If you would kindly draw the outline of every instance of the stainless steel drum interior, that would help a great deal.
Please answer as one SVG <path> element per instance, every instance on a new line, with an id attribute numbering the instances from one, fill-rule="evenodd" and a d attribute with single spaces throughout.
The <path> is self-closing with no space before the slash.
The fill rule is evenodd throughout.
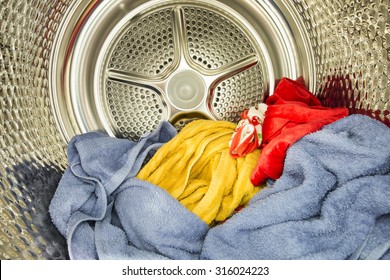
<path id="1" fill-rule="evenodd" d="M 130 1 L 66 0 L 0 0 L 0 193 L 0 259 L 67 259 L 66 243 L 51 223 L 47 209 L 58 182 L 67 166 L 66 145 L 70 138 L 76 134 L 97 130 L 105 131 L 113 136 L 136 140 L 144 133 L 152 130 L 163 120 L 170 121 L 179 130 L 190 121 L 201 118 L 236 122 L 244 109 L 259 103 L 273 91 L 278 80 L 285 76 L 295 79 L 302 76 L 308 88 L 327 106 L 347 106 L 351 112 L 369 115 L 389 125 L 390 95 L 390 3 L 386 0 L 292 0 L 213 0 L 134 0 Z"/>

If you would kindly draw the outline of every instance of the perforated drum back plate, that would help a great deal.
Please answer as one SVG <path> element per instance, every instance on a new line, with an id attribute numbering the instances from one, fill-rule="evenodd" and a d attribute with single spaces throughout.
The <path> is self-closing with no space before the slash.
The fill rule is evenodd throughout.
<path id="1" fill-rule="evenodd" d="M 269 81 L 269 66 L 264 58 L 266 54 L 246 26 L 238 21 L 234 14 L 229 14 L 218 6 L 214 6 L 209 3 L 198 1 L 198 5 L 189 5 L 188 1 L 164 1 L 173 4 L 156 5 L 149 7 L 125 19 L 110 35 L 101 53 L 102 63 L 96 79 L 100 86 L 95 90 L 101 94 L 97 97 L 101 120 L 105 125 L 105 129 L 120 137 L 136 139 L 146 132 L 151 131 L 163 120 L 179 121 L 182 113 L 186 112 L 186 124 L 190 118 L 188 112 L 197 112 L 192 119 L 199 117 L 237 122 L 242 111 L 261 102 L 267 89 L 264 80 Z"/>

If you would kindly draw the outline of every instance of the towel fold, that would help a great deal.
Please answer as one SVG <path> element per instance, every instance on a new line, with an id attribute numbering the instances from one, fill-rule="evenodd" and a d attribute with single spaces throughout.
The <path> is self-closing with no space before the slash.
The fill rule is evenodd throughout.
<path id="1" fill-rule="evenodd" d="M 288 150 L 283 176 L 277 181 L 269 180 L 267 187 L 253 197 L 247 206 L 224 223 L 211 228 L 162 188 L 135 177 L 148 153 L 159 159 L 158 153 L 153 153 L 163 145 L 169 145 L 176 132 L 169 123 L 163 122 L 156 131 L 141 138 L 139 142 L 113 138 L 101 133 L 89 133 L 73 137 L 68 148 L 69 167 L 64 174 L 49 207 L 49 212 L 55 225 L 67 241 L 71 259 L 351 259 L 390 259 L 390 145 L 390 129 L 379 122 L 363 116 L 353 115 L 325 127 L 318 132 L 305 136 Z M 173 170 L 180 170 L 181 159 L 189 156 L 182 149 L 194 150 L 193 145 L 203 147 L 202 153 L 212 159 L 203 164 L 192 163 L 192 169 L 204 174 L 205 181 L 220 180 L 227 183 L 232 179 L 231 170 L 215 170 L 218 177 L 213 177 L 205 168 L 209 166 L 218 167 L 224 156 L 215 154 L 220 147 L 208 138 L 209 133 L 201 132 L 207 127 L 215 130 L 216 135 L 223 135 L 223 131 L 235 128 L 221 122 L 214 127 L 208 122 L 198 122 L 204 126 L 194 130 L 193 138 L 202 133 L 202 141 L 194 143 L 188 138 L 190 133 L 177 135 L 185 149 L 178 146 L 178 158 L 174 158 L 175 152 L 164 152 Z M 181 195 L 187 197 L 194 195 L 193 201 L 197 201 L 209 192 L 195 189 L 208 183 L 199 180 L 191 189 L 184 189 Z M 230 205 L 236 199 L 234 193 L 242 193 L 237 180 L 226 203 Z M 244 158 L 236 162 L 237 170 L 245 164 Z M 248 180 L 250 172 L 240 178 Z M 162 172 L 163 177 L 170 175 Z"/>
<path id="2" fill-rule="evenodd" d="M 247 204 L 251 198 L 260 188 L 253 186 L 249 179 L 260 152 L 259 150 L 242 158 L 235 159 L 229 156 L 229 142 L 236 126 L 231 123 L 222 121 L 198 120 L 189 124 L 172 140 L 160 148 L 154 156 L 140 172 L 136 177 L 147 181 L 164 189 L 191 211 L 201 218 L 205 223 L 210 224 L 226 220 L 238 206 Z"/>
<path id="3" fill-rule="evenodd" d="M 268 107 L 266 112 L 262 130 L 263 137 L 262 148 L 263 148 L 257 164 L 251 176 L 251 180 L 254 185 L 258 185 L 269 178 L 278 179 L 282 173 L 287 149 L 294 143 L 305 135 L 319 130 L 324 126 L 348 115 L 348 109 L 344 108 L 336 108 L 334 109 L 322 107 L 320 101 L 300 83 L 284 77 L 280 82 L 275 90 L 273 95 L 266 99 L 266 103 Z"/>
<path id="4" fill-rule="evenodd" d="M 288 150 L 283 174 L 279 180 L 269 182 L 267 187 L 253 197 L 248 206 L 225 223 L 210 230 L 205 240 L 201 257 L 207 259 L 344 259 L 348 258 L 371 259 L 389 259 L 390 227 L 390 129 L 378 121 L 359 115 L 352 115 L 327 126 L 315 133 L 305 136 Z"/>
<path id="5" fill-rule="evenodd" d="M 69 254 L 71 259 L 199 259 L 204 237 L 208 230 L 208 226 L 159 187 L 138 179 L 134 177 L 138 172 L 146 156 L 151 155 L 164 143 L 176 136 L 176 130 L 168 122 L 162 122 L 160 126 L 152 133 L 146 135 L 137 142 L 114 138 L 102 133 L 91 133 L 75 136 L 70 142 L 68 148 L 69 167 L 64 174 L 49 207 L 49 212 L 53 222 L 60 232 L 67 240 Z"/>

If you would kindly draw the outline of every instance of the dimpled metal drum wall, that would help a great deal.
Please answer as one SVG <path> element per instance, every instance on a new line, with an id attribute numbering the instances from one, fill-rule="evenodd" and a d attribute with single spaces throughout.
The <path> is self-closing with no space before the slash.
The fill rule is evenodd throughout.
<path id="1" fill-rule="evenodd" d="M 92 1 L 52 0 L 0 0 L 0 259 L 68 259 L 65 241 L 52 225 L 48 212 L 48 204 L 67 165 L 66 144 L 73 135 L 96 130 L 103 130 L 113 136 L 135 140 L 144 133 L 153 130 L 162 120 L 169 120 L 179 130 L 191 120 L 203 118 L 236 122 L 244 109 L 260 102 L 273 91 L 278 80 L 285 76 L 295 79 L 302 76 L 309 89 L 317 95 L 326 107 L 347 106 L 352 113 L 366 114 L 389 125 L 390 95 L 390 2 L 386 0 L 274 0 L 190 0 L 116 0 Z"/>

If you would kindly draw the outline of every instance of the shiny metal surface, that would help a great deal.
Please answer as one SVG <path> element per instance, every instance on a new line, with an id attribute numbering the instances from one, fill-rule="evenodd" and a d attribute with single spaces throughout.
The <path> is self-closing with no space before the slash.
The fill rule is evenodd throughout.
<path id="1" fill-rule="evenodd" d="M 50 61 L 50 53 L 58 26 L 66 11 L 70 1 L 15 1 L 0 1 L 0 164 L 0 259 L 62 259 L 67 258 L 66 242 L 52 225 L 47 209 L 56 186 L 66 165 L 65 149 L 66 145 L 56 125 L 50 106 L 48 72 Z"/>
<path id="2" fill-rule="evenodd" d="M 317 84 L 317 94 L 324 105 L 329 106 L 345 106 L 350 108 L 351 113 L 359 113 L 368 115 L 381 121 L 390 126 L 390 51 L 389 39 L 390 33 L 390 2 L 385 0 L 321 1 L 321 3 L 313 0 L 303 1 L 294 0 L 294 7 L 299 14 L 309 35 L 315 57 Z"/>
<path id="3" fill-rule="evenodd" d="M 268 73 L 273 73 L 272 67 L 267 51 L 261 48 L 263 44 L 260 39 L 251 39 L 251 32 L 238 22 L 233 11 L 227 15 L 228 8 L 220 3 L 216 6 L 211 5 L 209 1 L 156 1 L 152 5 L 148 4 L 140 7 L 140 12 L 124 18 L 114 29 L 107 39 L 100 53 L 99 67 L 95 73 L 95 94 L 100 93 L 96 98 L 98 111 L 106 113 L 98 115 L 105 130 L 121 137 L 123 132 L 133 134 L 136 128 L 138 136 L 155 128 L 161 120 L 177 119 L 178 114 L 184 111 L 198 111 L 211 118 L 216 118 L 213 109 L 224 99 L 231 104 L 230 111 L 235 107 L 236 114 L 231 120 L 238 119 L 240 107 L 244 108 L 260 102 L 267 87 L 262 82 L 263 78 L 268 81 Z M 147 101 L 136 104 L 142 107 L 137 116 L 148 116 L 151 107 L 160 112 L 156 118 L 140 117 L 133 118 L 122 114 L 115 104 L 119 105 L 124 103 L 106 103 L 107 95 L 120 97 L 138 95 L 131 91 L 104 91 L 104 84 L 115 82 L 134 84 L 160 94 L 164 106 L 155 107 L 152 100 L 148 101 L 149 94 L 140 94 Z M 231 77 L 245 71 L 257 64 L 257 82 L 259 86 L 257 92 L 251 91 L 255 97 L 250 100 L 232 92 L 223 96 L 213 97 L 216 86 Z M 246 88 L 248 84 L 243 80 L 237 83 Z M 183 83 L 183 88 L 177 89 L 173 85 Z M 130 99 L 126 106 L 131 107 L 133 103 Z M 187 90 L 187 97 L 179 97 Z M 224 114 L 222 118 L 227 119 Z"/>
<path id="4" fill-rule="evenodd" d="M 374 117 L 390 126 L 390 3 L 386 0 L 284 0 L 158 1 L 134 0 L 130 1 L 14 0 L 0 0 L 0 259 L 67 259 L 66 242 L 51 224 L 47 208 L 63 171 L 67 166 L 66 143 L 73 134 L 99 129 L 121 137 L 136 138 L 145 131 L 151 129 L 162 119 L 170 119 L 179 130 L 192 119 L 205 118 L 236 120 L 239 111 L 245 106 L 258 102 L 264 95 L 271 93 L 277 79 L 283 76 L 294 78 L 302 75 L 310 88 L 327 106 L 346 106 L 354 113 L 361 113 Z M 202 106 L 191 110 L 174 108 L 167 97 L 167 86 L 175 74 L 186 69 L 196 72 L 206 83 L 209 90 Z M 146 19 L 147 30 L 138 30 L 125 40 L 124 35 Z M 250 43 L 249 47 L 231 37 L 230 32 L 235 29 Z M 113 55 L 121 42 L 130 48 Z M 219 36 L 211 36 L 209 32 L 217 30 Z M 217 8 L 220 3 L 224 5 L 224 9 Z"/>
<path id="5" fill-rule="evenodd" d="M 161 120 L 178 120 L 183 112 L 196 111 L 206 118 L 237 121 L 243 109 L 258 103 L 273 90 L 275 80 L 285 76 L 295 78 L 302 75 L 313 90 L 315 86 L 313 59 L 308 36 L 305 32 L 299 32 L 299 21 L 292 20 L 288 22 L 275 3 L 248 1 L 232 1 L 176 0 L 168 1 L 155 0 L 151 1 L 98 1 L 93 4 L 82 3 L 75 5 L 68 15 L 64 30 L 57 38 L 56 51 L 52 56 L 53 66 L 51 73 L 53 109 L 65 140 L 69 140 L 72 135 L 93 130 L 103 130 L 114 136 L 136 139 L 145 132 L 153 130 Z M 190 106 L 177 106 L 172 100 L 168 85 L 183 70 L 194 71 L 205 83 L 205 91 L 190 95 L 195 99 L 199 98 L 203 101 Z M 71 39 L 76 29 L 77 36 Z M 287 9 L 284 3 L 279 4 Z"/>

